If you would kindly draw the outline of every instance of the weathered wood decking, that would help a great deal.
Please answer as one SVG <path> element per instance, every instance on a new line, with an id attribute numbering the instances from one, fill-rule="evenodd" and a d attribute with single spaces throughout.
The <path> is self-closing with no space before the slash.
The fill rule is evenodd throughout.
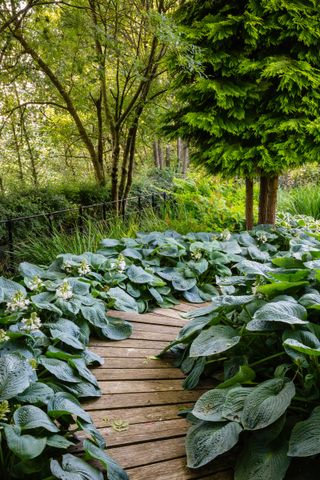
<path id="1" fill-rule="evenodd" d="M 113 316 L 121 317 L 132 322 L 134 330 L 130 339 L 118 342 L 110 342 L 95 340 L 91 342 L 91 349 L 105 358 L 105 365 L 94 370 L 103 393 L 102 397 L 86 404 L 86 409 L 91 415 L 96 425 L 105 437 L 108 445 L 108 453 L 125 468 L 131 480 L 180 480 L 195 479 L 230 480 L 234 477 L 223 465 L 215 464 L 214 470 L 205 469 L 192 471 L 186 467 L 184 440 L 188 422 L 178 416 L 179 411 L 191 406 L 202 392 L 201 388 L 194 391 L 185 391 L 182 387 L 183 373 L 165 360 L 157 360 L 150 358 L 158 354 L 177 334 L 186 321 L 180 317 L 180 313 L 196 307 L 192 305 L 182 304 L 171 309 L 158 309 L 152 313 L 140 315 L 132 313 L 112 312 Z"/>

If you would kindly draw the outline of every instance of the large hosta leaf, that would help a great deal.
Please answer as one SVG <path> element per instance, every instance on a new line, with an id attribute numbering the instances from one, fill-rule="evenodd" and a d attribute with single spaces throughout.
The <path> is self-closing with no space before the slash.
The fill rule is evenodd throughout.
<path id="1" fill-rule="evenodd" d="M 241 421 L 245 429 L 250 430 L 255 430 L 267 427 L 276 421 L 281 416 L 282 416 L 289 406 L 295 394 L 295 388 L 294 384 L 291 380 L 284 378 L 276 378 L 274 379 L 268 380 L 255 387 L 251 393 L 245 398 L 243 411 L 241 417 Z"/>
<path id="2" fill-rule="evenodd" d="M 5 434 L 9 449 L 18 457 L 23 460 L 29 460 L 38 457 L 43 451 L 46 445 L 46 437 L 41 438 L 35 437 L 31 435 L 21 435 L 21 431 L 19 427 L 15 426 L 10 426 L 8 425 L 4 427 Z"/>
<path id="3" fill-rule="evenodd" d="M 235 480 L 283 480 L 290 464 L 290 459 L 287 455 L 288 446 L 288 442 L 281 439 L 272 442 L 264 441 L 253 436 L 245 446 L 238 460 L 235 471 Z"/>
<path id="4" fill-rule="evenodd" d="M 108 297 L 109 297 L 114 300 L 114 308 L 118 309 L 119 310 L 130 312 L 130 311 L 137 312 L 138 312 L 138 305 L 135 299 L 125 292 L 122 288 L 118 287 L 115 287 L 110 289 L 107 293 Z"/>
<path id="5" fill-rule="evenodd" d="M 103 480 L 104 478 L 103 474 L 98 470 L 80 458 L 70 454 L 63 455 L 61 464 L 61 466 L 57 460 L 51 460 L 50 464 L 51 472 L 55 477 L 61 480 Z"/>
<path id="6" fill-rule="evenodd" d="M 132 333 L 133 328 L 130 323 L 121 319 L 111 317 L 107 316 L 107 325 L 103 328 L 101 330 L 102 335 L 107 338 L 113 340 L 122 340 L 128 338 Z"/>
<path id="7" fill-rule="evenodd" d="M 294 457 L 306 457 L 320 454 L 320 408 L 318 405 L 312 412 L 309 418 L 296 424 L 293 429 L 290 438 L 288 455 Z"/>
<path id="8" fill-rule="evenodd" d="M 50 326 L 50 332 L 53 339 L 59 340 L 64 343 L 76 349 L 83 350 L 84 346 L 80 340 L 81 336 L 81 332 L 79 327 L 73 322 L 69 320 L 65 319 L 61 319 L 56 322 Z"/>
<path id="9" fill-rule="evenodd" d="M 202 420 L 216 422 L 226 421 L 227 419 L 235 421 L 240 421 L 240 414 L 243 408 L 245 398 L 252 392 L 252 388 L 235 387 L 231 389 L 217 389 L 211 390 L 205 393 L 199 398 L 194 407 L 192 412 L 194 416 Z"/>
<path id="10" fill-rule="evenodd" d="M 286 324 L 293 325 L 304 325 L 308 323 L 307 318 L 307 312 L 305 308 L 297 303 L 292 301 L 282 300 L 268 303 L 257 310 L 254 315 L 252 320 L 247 325 L 247 330 L 253 331 L 268 330 L 273 328 L 279 328 L 279 324 L 284 324 L 284 328 Z"/>
<path id="11" fill-rule="evenodd" d="M 81 382 L 81 379 L 75 375 L 73 370 L 65 361 L 59 360 L 55 358 L 48 358 L 44 356 L 39 356 L 39 363 L 48 371 L 58 379 L 70 383 L 77 383 Z"/>
<path id="12" fill-rule="evenodd" d="M 80 418 L 86 422 L 91 423 L 91 419 L 88 413 L 87 413 L 81 408 L 80 404 L 74 396 L 68 393 L 64 392 L 57 392 L 54 396 L 50 401 L 47 408 L 48 415 L 53 418 L 58 418 L 64 415 L 73 415 Z"/>
<path id="13" fill-rule="evenodd" d="M 239 435 L 242 430 L 241 426 L 236 422 L 222 423 L 202 422 L 191 427 L 188 432 L 186 438 L 186 447 L 188 463 L 188 466 L 192 468 L 198 468 L 208 463 L 220 455 L 230 450 L 238 441 Z"/>
<path id="14" fill-rule="evenodd" d="M 320 356 L 320 342 L 317 336 L 312 333 L 308 331 L 304 331 L 300 330 L 300 331 L 289 332 L 285 332 L 285 337 L 283 344 L 287 353 L 290 355 L 290 350 L 301 353 L 305 355 L 312 356 Z"/>
<path id="15" fill-rule="evenodd" d="M 31 381 L 31 377 L 30 372 L 31 368 L 29 364 L 25 361 L 21 359 L 18 355 L 10 354 L 5 354 L 0 359 L 0 401 L 10 399 L 17 395 L 21 393 L 30 385 Z"/>
<path id="16" fill-rule="evenodd" d="M 97 460 L 106 468 L 108 476 L 108 480 L 130 480 L 126 472 L 108 455 L 103 450 L 99 448 L 90 441 L 85 439 L 83 445 L 85 451 L 92 459 Z"/>
<path id="17" fill-rule="evenodd" d="M 147 284 L 151 285 L 155 280 L 155 276 L 147 272 L 141 267 L 133 265 L 126 270 L 126 273 L 129 279 L 132 283 L 141 284 Z"/>
<path id="18" fill-rule="evenodd" d="M 181 273 L 177 272 L 176 272 L 173 277 L 172 281 L 172 285 L 175 290 L 180 291 L 187 291 L 191 289 L 195 286 L 197 282 L 197 278 L 185 278 Z"/>
<path id="19" fill-rule="evenodd" d="M 238 344 L 241 338 L 236 330 L 230 327 L 221 325 L 214 325 L 208 329 L 201 332 L 199 336 L 195 339 L 191 345 L 190 352 L 191 357 L 207 356 L 212 355 L 219 354 L 233 347 Z"/>
<path id="20" fill-rule="evenodd" d="M 60 431 L 57 427 L 48 416 L 48 415 L 39 408 L 35 406 L 31 405 L 27 405 L 17 409 L 14 413 L 13 418 L 16 425 L 20 427 L 22 431 L 25 430 L 29 430 L 39 428 L 43 428 L 48 431 L 54 433 Z"/>
<path id="21" fill-rule="evenodd" d="M 17 396 L 17 400 L 22 403 L 39 404 L 47 404 L 52 396 L 54 395 L 54 391 L 50 387 L 43 383 L 39 382 L 35 382 L 30 385 L 27 389 Z"/>

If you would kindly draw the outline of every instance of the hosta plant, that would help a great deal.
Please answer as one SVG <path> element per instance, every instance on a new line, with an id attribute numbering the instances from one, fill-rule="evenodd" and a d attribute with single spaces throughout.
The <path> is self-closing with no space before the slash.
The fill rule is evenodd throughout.
<path id="1" fill-rule="evenodd" d="M 283 251 L 268 259 L 257 261 L 241 260 L 232 267 L 233 276 L 217 279 L 220 294 L 214 297 L 211 304 L 185 315 L 191 319 L 181 331 L 178 337 L 166 350 L 171 349 L 176 355 L 176 362 L 188 376 L 185 382 L 186 388 L 193 388 L 202 376 L 212 378 L 213 388 L 202 395 L 188 415 L 192 423 L 186 438 L 186 447 L 189 467 L 198 468 L 231 450 L 236 457 L 235 480 L 281 480 L 285 478 L 295 478 L 292 472 L 286 477 L 290 463 L 297 458 L 313 457 L 320 453 L 320 339 L 319 315 L 320 305 L 320 242 L 315 238 L 302 234 L 291 236 L 289 252 Z"/>

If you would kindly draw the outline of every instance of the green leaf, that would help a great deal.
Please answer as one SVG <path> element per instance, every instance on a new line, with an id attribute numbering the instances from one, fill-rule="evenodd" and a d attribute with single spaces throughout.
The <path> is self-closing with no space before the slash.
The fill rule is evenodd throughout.
<path id="1" fill-rule="evenodd" d="M 230 450 L 238 441 L 239 435 L 242 430 L 241 426 L 236 422 L 222 423 L 202 422 L 191 427 L 188 432 L 186 438 L 186 447 L 188 463 L 188 467 L 193 468 L 198 468 L 209 463 L 218 456 Z"/>
<path id="2" fill-rule="evenodd" d="M 20 435 L 21 431 L 19 427 L 6 425 L 4 429 L 5 434 L 9 449 L 18 457 L 23 460 L 29 460 L 38 457 L 42 453 L 45 448 L 46 444 L 46 437 L 42 438 L 37 438 L 33 436 L 29 435 Z"/>
<path id="3" fill-rule="evenodd" d="M 228 388 L 238 384 L 248 383 L 252 383 L 252 382 L 255 378 L 255 373 L 253 369 L 246 365 L 240 365 L 239 369 L 240 370 L 236 373 L 230 378 L 219 384 L 217 388 Z"/>
<path id="4" fill-rule="evenodd" d="M 122 340 L 130 337 L 132 333 L 133 329 L 132 325 L 128 322 L 121 319 L 111 317 L 107 316 L 107 325 L 103 328 L 101 330 L 102 335 L 107 338 L 113 340 Z"/>
<path id="5" fill-rule="evenodd" d="M 80 341 L 81 335 L 80 328 L 73 322 L 69 320 L 65 319 L 61 319 L 49 326 L 50 333 L 53 339 L 59 340 L 65 344 L 79 350 L 83 350 L 85 345 Z"/>
<path id="6" fill-rule="evenodd" d="M 87 413 L 81 408 L 80 404 L 74 396 L 68 393 L 64 392 L 57 392 L 48 404 L 47 411 L 49 416 L 53 418 L 58 418 L 64 415 L 74 415 L 78 417 L 86 422 L 91 423 L 91 419 L 88 413 Z"/>
<path id="7" fill-rule="evenodd" d="M 320 408 L 318 405 L 312 412 L 308 419 L 297 423 L 294 427 L 292 431 L 289 443 L 289 448 L 288 455 L 292 457 L 306 457 L 320 454 Z"/>
<path id="8" fill-rule="evenodd" d="M 273 296 L 284 293 L 294 293 L 309 285 L 309 282 L 305 281 L 295 282 L 287 282 L 283 281 L 281 282 L 271 283 L 257 287 L 257 292 L 261 293 L 267 296 Z"/>
<path id="9" fill-rule="evenodd" d="M 51 420 L 46 413 L 39 408 L 35 406 L 31 405 L 27 405 L 17 409 L 14 413 L 13 418 L 16 425 L 20 427 L 21 431 L 25 430 L 29 430 L 39 428 L 43 428 L 50 432 L 58 432 L 59 430 L 55 424 Z"/>
<path id="10" fill-rule="evenodd" d="M 47 445 L 54 448 L 63 449 L 67 449 L 75 444 L 61 435 L 55 434 L 50 436 L 47 439 Z"/>
<path id="11" fill-rule="evenodd" d="M 97 460 L 106 468 L 108 476 L 108 480 L 130 480 L 127 474 L 110 456 L 105 453 L 105 451 L 95 445 L 90 441 L 86 439 L 83 443 L 84 450 L 92 459 Z"/>
<path id="12" fill-rule="evenodd" d="M 10 399 L 23 392 L 27 388 L 28 388 L 31 382 L 30 375 L 31 367 L 26 361 L 21 359 L 18 355 L 10 354 L 6 354 L 0 358 L 0 401 Z"/>
<path id="13" fill-rule="evenodd" d="M 112 298 L 115 302 L 114 303 L 114 308 L 124 311 L 129 312 L 133 311 L 134 312 L 138 312 L 138 305 L 135 299 L 129 295 L 122 289 L 119 287 L 114 287 L 116 288 L 111 288 L 107 293 L 108 297 Z"/>
<path id="14" fill-rule="evenodd" d="M 72 383 L 77 383 L 81 382 L 81 379 L 75 375 L 73 369 L 64 361 L 54 358 L 48 358 L 44 356 L 40 356 L 38 360 L 39 364 L 40 364 L 48 371 L 57 378 L 65 382 Z"/>
<path id="15" fill-rule="evenodd" d="M 273 423 L 280 417 L 282 416 L 289 406 L 295 394 L 295 387 L 293 382 L 286 378 L 278 378 L 274 379 L 268 380 L 255 387 L 245 400 L 244 407 L 241 417 L 242 426 L 247 430 L 255 430 L 264 428 Z"/>
<path id="16" fill-rule="evenodd" d="M 98 470 L 86 462 L 82 459 L 71 454 L 66 454 L 62 456 L 61 466 L 57 460 L 51 460 L 50 465 L 51 473 L 57 478 L 61 480 L 103 480 L 104 478 L 103 474 Z"/>
<path id="17" fill-rule="evenodd" d="M 19 395 L 17 397 L 18 402 L 28 403 L 33 404 L 48 404 L 50 398 L 54 395 L 54 391 L 50 387 L 43 383 L 39 382 L 36 382 L 31 385 Z"/>
<path id="18" fill-rule="evenodd" d="M 195 286 L 197 282 L 197 278 L 185 278 L 181 273 L 177 272 L 173 275 L 172 281 L 172 285 L 175 290 L 180 291 L 187 291 L 191 289 Z"/>
<path id="19" fill-rule="evenodd" d="M 200 334 L 192 343 L 190 349 L 190 356 L 193 357 L 216 355 L 226 351 L 238 344 L 241 338 L 236 330 L 228 326 L 219 325 L 215 325 L 206 330 L 203 330 Z"/>
<path id="20" fill-rule="evenodd" d="M 151 284 L 153 283 L 155 279 L 154 275 L 151 274 L 147 272 L 141 267 L 133 265 L 131 265 L 126 271 L 126 273 L 129 279 L 132 283 L 141 284 Z"/>
<path id="21" fill-rule="evenodd" d="M 255 311 L 252 321 L 247 324 L 247 330 L 253 331 L 270 330 L 268 329 L 278 328 L 277 324 L 304 325 L 308 323 L 307 318 L 307 312 L 305 308 L 294 301 L 289 301 L 283 300 L 268 303 Z"/>
<path id="22" fill-rule="evenodd" d="M 104 303 L 99 301 L 95 301 L 93 305 L 87 306 L 82 305 L 81 308 L 81 312 L 83 316 L 88 322 L 96 327 L 103 328 L 107 325 L 107 321 L 105 307 Z"/>

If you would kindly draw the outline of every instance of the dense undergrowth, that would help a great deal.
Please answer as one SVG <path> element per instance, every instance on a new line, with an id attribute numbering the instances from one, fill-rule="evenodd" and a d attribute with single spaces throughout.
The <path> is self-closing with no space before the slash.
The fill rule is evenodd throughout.
<path id="1" fill-rule="evenodd" d="M 169 307 L 183 299 L 196 303 L 213 300 L 212 306 L 198 311 L 172 346 L 187 377 L 184 387 L 194 388 L 202 374 L 217 377 L 222 383 L 199 400 L 191 417 L 194 424 L 187 437 L 189 466 L 197 467 L 210 461 L 233 446 L 240 437 L 259 447 L 243 451 L 236 475 L 238 480 L 254 478 L 269 479 L 263 471 L 282 479 L 290 461 L 282 439 L 280 452 L 276 448 L 280 433 L 290 442 L 290 455 L 317 453 L 313 443 L 305 445 L 304 424 L 300 424 L 317 404 L 319 398 L 317 354 L 320 349 L 317 320 L 320 244 L 316 238 L 317 223 L 307 219 L 284 216 L 280 220 L 286 227 L 258 227 L 251 233 L 209 232 L 180 234 L 174 231 L 138 233 L 135 238 L 103 239 L 96 253 L 61 254 L 46 268 L 24 262 L 20 266 L 20 273 L 12 279 L 0 278 L 0 404 L 1 446 L 0 463 L 1 479 L 22 478 L 40 480 L 78 478 L 125 480 L 126 473 L 104 452 L 105 444 L 88 415 L 81 407 L 78 400 L 100 396 L 99 387 L 89 368 L 102 360 L 87 349 L 91 334 L 116 341 L 131 335 L 131 324 L 108 316 L 108 309 L 113 308 L 125 311 L 144 312 L 156 306 Z M 87 436 L 80 456 L 73 451 L 84 431 Z M 90 459 L 96 459 L 105 473 L 90 465 Z M 301 230 L 301 221 L 309 231 L 309 236 Z M 271 447 L 276 456 L 269 456 Z"/>

